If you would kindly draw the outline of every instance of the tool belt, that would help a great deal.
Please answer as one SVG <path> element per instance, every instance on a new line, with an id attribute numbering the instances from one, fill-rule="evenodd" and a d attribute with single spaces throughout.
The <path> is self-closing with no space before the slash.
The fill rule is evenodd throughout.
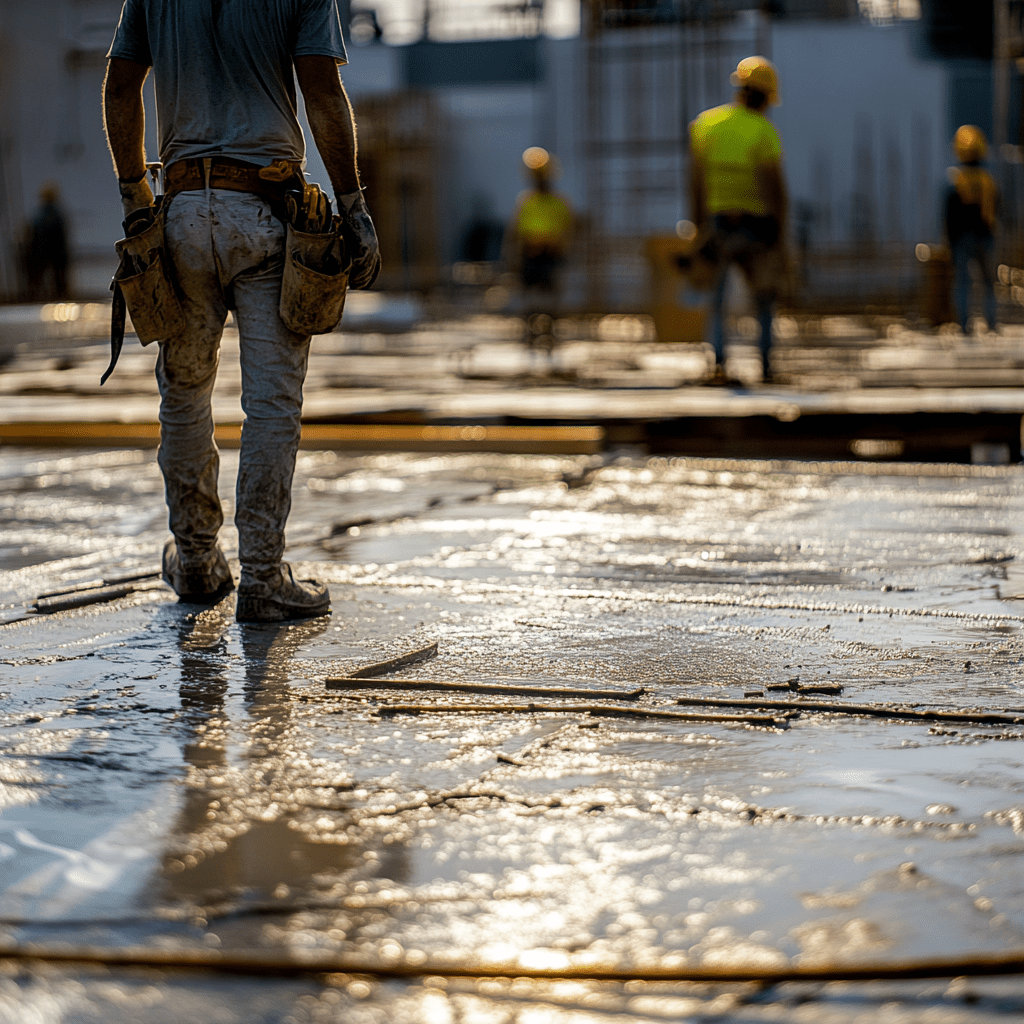
<path id="1" fill-rule="evenodd" d="M 295 187 L 294 180 L 280 182 L 272 181 L 260 176 L 260 166 L 226 157 L 216 157 L 211 160 L 209 175 L 209 188 L 246 192 L 257 195 L 271 203 L 273 214 L 280 219 L 285 220 L 284 199 L 286 190 Z M 204 190 L 207 186 L 204 158 L 186 158 L 170 164 L 164 171 L 164 191 L 168 197 L 178 192 Z"/>
<path id="2" fill-rule="evenodd" d="M 307 186 L 295 163 L 281 159 L 266 167 L 224 157 L 183 159 L 170 164 L 163 172 L 164 193 L 150 209 L 137 211 L 124 222 L 126 237 L 116 244 L 120 262 L 111 285 L 113 296 L 111 327 L 111 360 L 100 381 L 103 385 L 113 371 L 121 352 L 128 311 L 141 344 L 172 339 L 185 328 L 184 314 L 162 235 L 170 199 L 178 192 L 221 189 L 251 193 L 269 202 L 272 214 L 287 224 L 285 260 L 279 309 L 283 321 L 302 341 L 311 335 L 333 331 L 342 317 L 351 261 L 347 260 L 338 217 L 331 217 L 330 205 L 317 186 Z M 309 230 L 298 230 L 296 223 Z"/>

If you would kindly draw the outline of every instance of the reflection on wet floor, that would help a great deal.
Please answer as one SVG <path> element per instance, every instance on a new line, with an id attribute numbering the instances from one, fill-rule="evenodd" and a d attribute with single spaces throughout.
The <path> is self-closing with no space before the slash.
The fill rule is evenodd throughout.
<path id="1" fill-rule="evenodd" d="M 230 745 L 242 741 L 247 762 L 277 766 L 259 773 L 258 783 L 265 787 L 282 785 L 295 751 L 289 748 L 291 725 L 290 663 L 298 648 L 327 629 L 326 619 L 294 626 L 244 626 L 241 640 L 245 718 L 238 723 L 246 737 L 232 737 L 225 704 L 231 656 L 225 634 L 229 621 L 217 610 L 179 621 L 181 658 L 181 706 L 194 735 L 183 743 L 183 757 L 187 769 L 180 813 L 170 830 L 171 844 L 162 857 L 157 888 L 171 908 L 185 907 L 201 917 L 212 909 L 252 904 L 268 907 L 293 893 L 308 893 L 318 875 L 342 872 L 351 866 L 352 854 L 347 846 L 327 843 L 293 827 L 294 821 L 263 810 L 256 817 L 237 812 L 229 779 L 232 773 Z"/>
<path id="2" fill-rule="evenodd" d="M 290 554 L 332 585 L 333 617 L 291 626 L 238 626 L 230 599 L 207 611 L 179 605 L 156 583 L 116 601 L 1 627 L 0 925 L 5 941 L 372 956 L 385 963 L 441 956 L 552 964 L 572 955 L 612 964 L 827 963 L 1006 951 L 1024 947 L 1022 724 L 990 725 L 905 722 L 806 712 L 763 725 L 596 716 L 543 710 L 548 698 L 511 698 L 515 711 L 468 713 L 494 697 L 441 691 L 326 690 L 322 680 L 438 640 L 438 658 L 400 670 L 411 678 L 576 687 L 560 706 L 599 690 L 646 688 L 628 707 L 680 710 L 679 697 L 743 698 L 777 684 L 796 702 L 802 686 L 841 685 L 841 694 L 813 699 L 935 709 L 1021 709 L 1024 609 L 1006 593 L 1022 553 L 1019 529 L 1024 484 L 1013 469 L 490 457 L 351 457 L 306 452 L 300 461 Z M 873 986 L 754 989 L 493 981 L 258 980 L 41 968 L 0 976 L 0 1020 L 240 1020 L 650 1020 L 979 1021 L 1024 1013 L 1019 984 L 990 981 Z M 42 592 L 151 564 L 164 536 L 153 497 L 130 482 L 149 479 L 152 463 L 105 455 L 100 475 L 88 455 L 16 455 L 0 489 L 8 545 L 0 563 L 0 597 L 10 609 Z M 108 531 L 64 522 L 65 510 L 106 504 L 126 509 Z M 416 714 L 378 714 L 386 702 L 417 704 Z"/>

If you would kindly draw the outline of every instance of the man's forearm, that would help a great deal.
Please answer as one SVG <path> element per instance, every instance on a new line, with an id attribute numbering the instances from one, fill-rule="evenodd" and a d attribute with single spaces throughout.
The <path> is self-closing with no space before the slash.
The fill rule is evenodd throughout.
<path id="1" fill-rule="evenodd" d="M 144 148 L 145 130 L 145 118 L 142 91 L 146 70 L 140 66 L 113 58 L 108 66 L 103 88 L 104 125 L 115 172 L 119 179 L 138 179 L 145 175 L 146 161 Z"/>
<path id="2" fill-rule="evenodd" d="M 350 103 L 339 78 L 337 92 L 325 93 L 321 91 L 305 97 L 307 117 L 315 143 L 329 175 L 336 195 L 344 195 L 357 191 L 360 187 L 356 160 L 357 150 L 355 125 Z"/>
<path id="3" fill-rule="evenodd" d="M 321 54 L 295 57 L 295 70 L 305 103 L 307 117 L 314 140 L 328 172 L 334 189 L 338 212 L 342 220 L 347 254 L 351 257 L 350 286 L 356 288 L 368 288 L 374 283 L 381 265 L 377 236 L 361 190 L 356 161 L 356 135 L 351 106 L 341 81 L 335 59 Z"/>

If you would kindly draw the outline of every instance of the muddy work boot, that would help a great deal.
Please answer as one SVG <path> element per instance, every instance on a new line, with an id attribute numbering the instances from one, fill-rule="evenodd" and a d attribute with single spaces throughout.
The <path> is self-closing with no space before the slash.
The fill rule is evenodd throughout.
<path id="1" fill-rule="evenodd" d="M 239 622 L 280 622 L 290 620 L 316 617 L 330 613 L 330 597 L 327 587 L 313 580 L 296 581 L 289 563 L 282 563 L 280 568 L 265 578 L 255 578 L 244 573 L 238 589 L 235 619 Z"/>
<path id="2" fill-rule="evenodd" d="M 218 546 L 203 562 L 183 564 L 180 559 L 175 540 L 171 539 L 164 546 L 162 561 L 162 579 L 176 591 L 180 602 L 213 606 L 234 589 L 234 582 L 226 558 Z"/>

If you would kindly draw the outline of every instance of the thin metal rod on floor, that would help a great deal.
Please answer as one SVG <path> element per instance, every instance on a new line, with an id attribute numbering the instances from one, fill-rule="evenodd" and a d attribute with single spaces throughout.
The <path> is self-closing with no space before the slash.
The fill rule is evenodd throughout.
<path id="1" fill-rule="evenodd" d="M 498 962 L 424 959 L 420 962 L 398 961 L 389 963 L 379 958 L 342 954 L 312 954 L 296 959 L 287 956 L 206 949 L 169 950 L 140 947 L 105 948 L 96 946 L 51 948 L 35 946 L 0 946 L 0 961 L 128 968 L 137 967 L 208 971 L 248 975 L 305 976 L 324 974 L 351 974 L 390 978 L 521 978 L 535 980 L 631 981 L 718 984 L 753 982 L 762 984 L 893 981 L 964 977 L 992 977 L 1024 974 L 1024 950 L 960 957 L 914 959 L 890 962 L 863 962 L 852 964 L 785 965 L 780 967 L 675 965 L 634 967 L 565 958 L 563 965 L 539 968 L 525 967 L 514 961 Z"/>
<path id="2" fill-rule="evenodd" d="M 694 713 L 638 707 L 620 707 L 590 704 L 550 705 L 530 703 L 526 704 L 462 705 L 435 705 L 381 704 L 372 709 L 379 715 L 449 713 L 492 713 L 497 714 L 520 713 L 535 713 L 587 714 L 596 716 L 644 718 L 688 722 L 711 722 L 751 724 L 784 729 L 788 723 L 784 718 L 750 714 L 742 715 Z"/>
<path id="3" fill-rule="evenodd" d="M 954 723 L 1015 725 L 1024 724 L 1024 715 L 1012 714 L 933 711 L 922 711 L 892 708 L 881 705 L 867 705 L 806 701 L 779 701 L 759 699 L 734 699 L 683 697 L 674 702 L 679 705 L 694 706 L 764 709 L 776 709 L 788 711 L 809 711 L 843 715 Z"/>

